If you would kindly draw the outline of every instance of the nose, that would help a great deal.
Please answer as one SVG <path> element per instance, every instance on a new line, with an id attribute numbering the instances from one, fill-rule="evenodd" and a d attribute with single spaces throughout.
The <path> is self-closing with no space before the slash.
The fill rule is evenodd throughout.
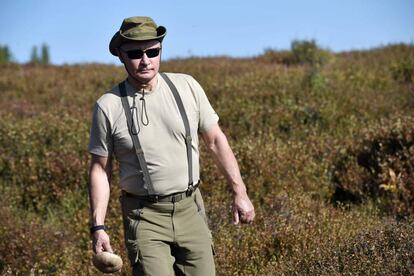
<path id="1" fill-rule="evenodd" d="M 150 64 L 150 60 L 147 56 L 146 53 L 144 53 L 141 59 L 141 63 L 144 65 L 146 65 Z"/>

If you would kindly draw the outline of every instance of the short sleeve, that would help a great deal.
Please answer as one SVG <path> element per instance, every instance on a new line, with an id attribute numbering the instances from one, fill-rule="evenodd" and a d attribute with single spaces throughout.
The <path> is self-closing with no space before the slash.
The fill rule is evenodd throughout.
<path id="1" fill-rule="evenodd" d="M 218 123 L 219 119 L 219 117 L 211 105 L 205 93 L 205 92 L 199 83 L 193 78 L 191 78 L 191 83 L 198 96 L 199 114 L 199 128 L 200 132 L 204 132 L 208 130 L 213 126 Z"/>
<path id="2" fill-rule="evenodd" d="M 100 156 L 107 157 L 111 155 L 113 149 L 110 123 L 107 117 L 99 106 L 100 105 L 96 104 L 94 110 L 92 118 L 92 122 L 90 134 L 90 140 L 88 148 L 88 151 L 93 154 Z"/>

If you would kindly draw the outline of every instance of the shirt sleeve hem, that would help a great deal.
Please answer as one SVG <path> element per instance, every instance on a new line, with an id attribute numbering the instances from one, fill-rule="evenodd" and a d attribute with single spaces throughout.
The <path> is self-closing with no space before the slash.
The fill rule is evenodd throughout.
<path id="1" fill-rule="evenodd" d="M 200 128 L 200 132 L 203 133 L 204 133 L 211 129 L 213 126 L 218 125 L 219 118 L 215 119 L 217 120 L 212 121 L 204 126 L 205 127 Z"/>
<path id="2" fill-rule="evenodd" d="M 91 149 L 90 148 L 89 153 L 92 154 L 102 157 L 107 157 L 109 156 L 108 152 L 101 150 L 95 149 Z"/>

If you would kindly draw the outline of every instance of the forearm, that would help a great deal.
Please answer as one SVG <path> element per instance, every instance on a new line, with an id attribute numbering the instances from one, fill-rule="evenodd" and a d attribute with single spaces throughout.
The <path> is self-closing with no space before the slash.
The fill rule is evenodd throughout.
<path id="1" fill-rule="evenodd" d="M 106 213 L 109 200 L 110 190 L 109 181 L 109 177 L 106 171 L 101 168 L 97 165 L 92 165 L 90 172 L 90 180 L 89 187 L 91 224 L 94 225 L 103 225 L 105 220 Z"/>
<path id="2" fill-rule="evenodd" d="M 233 152 L 230 147 L 226 137 L 218 125 L 212 127 L 207 131 L 202 133 L 204 141 L 209 149 L 211 154 L 217 165 L 226 178 L 233 193 L 233 205 L 232 209 L 233 215 L 233 223 L 238 225 L 239 221 L 246 223 L 251 223 L 255 216 L 254 207 L 247 194 L 245 186 L 240 173 L 240 170 Z"/>
<path id="3" fill-rule="evenodd" d="M 237 161 L 232 150 L 231 149 L 226 137 L 221 131 L 209 145 L 209 149 L 217 165 L 225 177 L 228 183 L 234 194 L 246 193 L 246 188 L 242 179 Z"/>

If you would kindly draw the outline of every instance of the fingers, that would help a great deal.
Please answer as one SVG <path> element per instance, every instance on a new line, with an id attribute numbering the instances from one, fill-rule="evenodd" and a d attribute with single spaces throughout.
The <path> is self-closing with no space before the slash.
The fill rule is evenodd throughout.
<path id="1" fill-rule="evenodd" d="M 244 223 L 249 223 L 249 224 L 253 222 L 255 215 L 255 214 L 254 210 L 250 210 L 252 211 L 245 212 L 241 214 L 241 221 Z"/>
<path id="2" fill-rule="evenodd" d="M 106 251 L 112 253 L 113 253 L 113 251 L 111 246 L 109 242 L 104 242 L 106 243 L 98 244 L 96 246 L 94 252 L 97 254 L 101 252 Z"/>
<path id="3" fill-rule="evenodd" d="M 101 230 L 96 232 L 95 232 L 93 236 L 93 251 L 97 254 L 103 251 L 107 251 L 112 253 L 113 251 L 111 247 L 109 237 L 106 233 L 105 231 Z"/>
<path id="4" fill-rule="evenodd" d="M 250 224 L 253 222 L 255 215 L 254 211 L 249 212 L 245 212 L 238 210 L 237 210 L 233 212 L 233 224 L 236 225 L 240 223 L 246 223 Z"/>
<path id="5" fill-rule="evenodd" d="M 97 254 L 103 251 L 102 244 L 98 243 L 97 243 L 93 246 L 93 250 L 95 254 Z"/>
<path id="6" fill-rule="evenodd" d="M 104 251 L 109 251 L 107 252 L 113 253 L 112 247 L 111 246 L 109 242 L 108 240 L 108 242 L 103 244 Z"/>
<path id="7" fill-rule="evenodd" d="M 235 225 L 239 224 L 239 210 L 238 212 L 237 208 L 233 208 L 233 224 Z"/>
<path id="8" fill-rule="evenodd" d="M 244 223 L 249 223 L 249 224 L 253 222 L 255 215 L 254 207 L 253 206 L 250 200 L 249 200 L 247 196 L 246 198 L 235 198 L 233 204 L 233 224 Z"/>
<path id="9" fill-rule="evenodd" d="M 93 245 L 93 249 L 95 253 L 96 254 L 97 254 L 103 251 L 104 251 L 102 240 L 97 240 L 95 243 L 94 247 Z"/>

